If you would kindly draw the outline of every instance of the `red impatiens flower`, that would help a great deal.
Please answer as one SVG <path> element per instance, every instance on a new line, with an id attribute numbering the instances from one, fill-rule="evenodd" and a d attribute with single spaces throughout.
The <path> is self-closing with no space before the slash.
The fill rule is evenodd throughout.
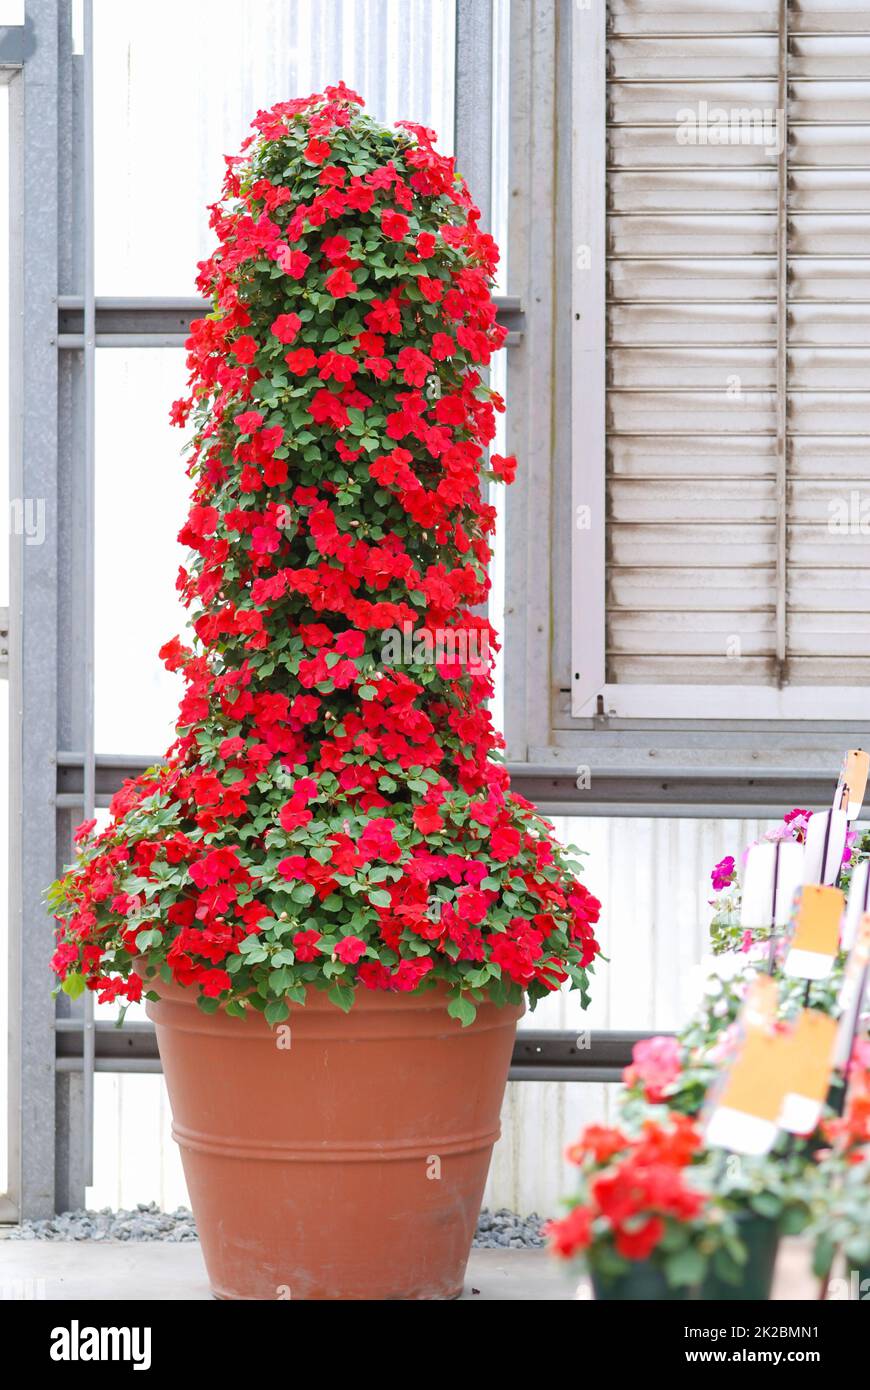
<path id="1" fill-rule="evenodd" d="M 444 829 L 444 821 L 436 806 L 427 805 L 415 808 L 413 815 L 413 822 L 417 830 L 426 835 L 435 833 Z"/>
<path id="2" fill-rule="evenodd" d="M 503 826 L 494 830 L 490 837 L 490 851 L 496 860 L 503 863 L 508 861 L 517 856 L 520 848 L 520 836 L 518 830 L 510 826 Z"/>
<path id="3" fill-rule="evenodd" d="M 665 1224 L 661 1217 L 651 1216 L 638 1226 L 631 1228 L 624 1226 L 616 1230 L 615 1243 L 617 1252 L 627 1258 L 635 1261 L 646 1260 L 658 1244 L 665 1232 Z"/>
<path id="4" fill-rule="evenodd" d="M 490 461 L 490 465 L 495 475 L 507 483 L 513 483 L 516 474 L 517 461 L 514 456 L 504 457 L 498 454 L 492 454 Z"/>
<path id="5" fill-rule="evenodd" d="M 304 930 L 294 934 L 291 939 L 294 952 L 298 960 L 304 962 L 310 962 L 314 960 L 321 954 L 318 944 L 321 934 L 314 930 Z"/>
<path id="6" fill-rule="evenodd" d="M 317 355 L 310 347 L 303 347 L 291 351 L 285 354 L 284 360 L 291 372 L 295 375 L 304 376 L 317 364 Z"/>
<path id="7" fill-rule="evenodd" d="M 331 153 L 330 146 L 325 142 L 312 138 L 308 143 L 305 149 L 305 159 L 312 163 L 319 164 L 323 164 Z"/>
<path id="8" fill-rule="evenodd" d="M 353 276 L 345 269 L 340 267 L 333 271 L 326 279 L 324 283 L 326 291 L 336 299 L 345 297 L 353 292 L 356 288 Z"/>
<path id="9" fill-rule="evenodd" d="M 549 1238 L 553 1251 L 562 1257 L 570 1258 L 589 1246 L 591 1238 L 592 1212 L 587 1208 L 577 1206 L 565 1218 L 548 1222 L 544 1228 L 544 1234 Z"/>
<path id="10" fill-rule="evenodd" d="M 292 279 L 299 280 L 303 278 L 310 263 L 310 258 L 303 250 L 282 247 L 277 257 L 277 261 L 281 269 Z"/>
<path id="11" fill-rule="evenodd" d="M 250 335 L 241 335 L 232 342 L 232 350 L 238 362 L 246 365 L 252 363 L 258 347 L 256 340 Z"/>
<path id="12" fill-rule="evenodd" d="M 592 1124 L 586 1127 L 577 1143 L 568 1148 L 566 1156 L 571 1163 L 581 1164 L 590 1155 L 596 1164 L 603 1164 L 610 1158 L 628 1147 L 630 1140 L 617 1128 Z"/>
<path id="13" fill-rule="evenodd" d="M 406 236 L 409 230 L 409 220 L 405 215 L 390 209 L 384 209 L 381 214 L 380 224 L 382 232 L 388 239 L 400 241 Z"/>
<path id="14" fill-rule="evenodd" d="M 347 964 L 355 964 L 366 951 L 366 943 L 359 937 L 352 935 L 344 936 L 337 944 L 334 953 L 337 959 Z"/>
<path id="15" fill-rule="evenodd" d="M 302 321 L 295 312 L 280 314 L 271 324 L 271 332 L 281 342 L 287 344 L 292 343 L 298 334 Z"/>

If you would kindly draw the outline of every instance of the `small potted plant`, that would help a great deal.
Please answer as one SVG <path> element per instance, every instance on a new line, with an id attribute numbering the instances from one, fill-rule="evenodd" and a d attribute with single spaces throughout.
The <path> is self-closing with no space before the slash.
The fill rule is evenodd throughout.
<path id="1" fill-rule="evenodd" d="M 223 1298 L 446 1298 L 459 1294 L 494 1140 L 517 1020 L 524 1007 L 567 982 L 587 1002 L 599 906 L 533 806 L 511 791 L 490 712 L 492 628 L 480 614 L 495 518 L 481 480 L 512 480 L 516 460 L 486 453 L 502 403 L 484 379 L 491 354 L 505 342 L 490 292 L 498 252 L 451 160 L 435 151 L 433 131 L 406 123 L 391 132 L 364 116 L 358 96 L 342 86 L 260 112 L 240 157 L 229 159 L 222 200 L 211 211 L 218 248 L 201 266 L 198 286 L 213 306 L 189 337 L 190 392 L 171 412 L 180 425 L 193 413 L 192 506 L 179 538 L 191 553 L 178 584 L 190 612 L 194 645 L 172 640 L 161 655 L 187 682 L 167 762 L 122 789 L 105 828 L 81 827 L 78 858 L 50 895 L 60 923 L 54 966 L 68 994 L 91 990 L 102 1000 L 149 1000 L 212 1290 Z"/>
<path id="2" fill-rule="evenodd" d="M 860 1300 L 870 1299 L 870 1042 L 861 1040 L 856 1045 L 849 1071 L 849 1087 L 843 1116 L 828 1120 L 823 1131 L 831 1147 L 818 1149 L 816 1154 L 819 1176 L 813 1210 L 811 1233 L 814 1242 L 813 1269 L 827 1283 L 837 1255 L 842 1255 L 851 1295 Z"/>
<path id="3" fill-rule="evenodd" d="M 707 1169 L 703 1180 L 716 1206 L 729 1215 L 744 1254 L 735 1260 L 733 1247 L 723 1244 L 711 1259 L 697 1296 L 709 1300 L 767 1300 L 770 1296 L 781 1235 L 799 1233 L 810 1218 L 812 1154 L 811 1142 L 784 1137 L 771 1153 L 760 1158 L 700 1149 L 693 1160 Z M 728 973 L 725 981 L 714 975 L 709 982 L 702 1007 L 678 1037 L 663 1036 L 644 1040 L 634 1046 L 632 1063 L 624 1073 L 625 1088 L 620 1099 L 620 1115 L 632 1126 L 670 1112 L 697 1118 L 709 1088 L 729 1052 L 734 1034 L 734 1020 L 744 984 L 741 976 Z"/>
<path id="4" fill-rule="evenodd" d="M 567 1215 L 547 1227 L 552 1251 L 566 1260 L 578 1255 L 589 1272 L 596 1300 L 694 1300 L 716 1261 L 738 1270 L 747 1258 L 732 1215 L 715 1201 L 710 1172 L 696 1163 L 702 1152 L 702 1136 L 691 1118 L 672 1113 L 659 1120 L 647 1119 L 633 1137 L 617 1127 L 588 1126 L 567 1156 L 580 1170 L 580 1187 Z"/>

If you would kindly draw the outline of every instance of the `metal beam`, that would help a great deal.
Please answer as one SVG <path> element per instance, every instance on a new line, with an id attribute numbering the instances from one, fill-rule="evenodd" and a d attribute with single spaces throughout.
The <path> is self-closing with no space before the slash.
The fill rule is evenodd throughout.
<path id="1" fill-rule="evenodd" d="M 24 25 L 8 25 L 0 26 L 0 69 L 19 68 L 33 55 L 36 47 L 36 32 L 33 13 L 27 13 Z"/>
<path id="2" fill-rule="evenodd" d="M 212 307 L 208 301 L 194 297 L 102 297 L 95 300 L 95 330 L 97 347 L 184 347 L 192 322 L 210 312 Z M 84 345 L 84 304 L 81 296 L 61 296 L 58 301 L 57 343 L 60 350 L 81 350 Z M 520 299 L 516 296 L 495 296 L 498 321 L 508 329 L 508 345 L 519 343 L 524 317 Z"/>
<path id="3" fill-rule="evenodd" d="M 635 1043 L 654 1035 L 647 1031 L 591 1031 L 587 1033 L 547 1030 L 523 1030 L 518 1033 L 513 1050 L 510 1079 L 516 1081 L 549 1081 L 594 1082 L 620 1081 L 624 1067 L 630 1064 Z M 95 1071 L 113 1073 L 158 1073 L 162 1071 L 154 1026 L 147 1022 L 129 1022 L 119 1027 L 109 1021 L 96 1023 Z M 80 1074 L 83 1064 L 82 1029 L 71 1019 L 58 1024 L 57 1041 L 57 1069 L 64 1074 Z"/>
<path id="4" fill-rule="evenodd" d="M 709 768 L 651 765 L 649 761 L 599 768 L 594 765 L 594 738 L 586 747 L 586 768 L 578 779 L 578 765 L 508 764 L 512 786 L 547 816 L 580 816 L 740 818 L 778 817 L 790 806 L 824 807 L 830 804 L 834 783 L 830 770 L 809 772 L 805 765 L 788 768 Z"/>
<path id="5" fill-rule="evenodd" d="M 735 751 L 727 762 L 698 756 L 698 747 L 684 748 L 683 762 L 651 756 L 664 736 L 651 734 L 649 746 L 608 741 L 606 753 L 599 733 L 578 744 L 572 760 L 567 748 L 558 749 L 558 762 L 508 763 L 512 785 L 545 815 L 594 816 L 780 817 L 784 808 L 798 804 L 819 808 L 829 806 L 835 780 L 832 773 L 848 740 L 844 736 L 832 735 L 830 749 L 821 751 L 814 765 L 789 750 L 765 749 L 766 762 L 753 762 L 749 752 L 743 761 Z M 95 777 L 96 805 L 105 807 L 122 784 L 163 761 L 158 755 L 97 755 Z M 83 756 L 66 750 L 58 755 L 56 805 L 81 811 L 83 794 Z"/>

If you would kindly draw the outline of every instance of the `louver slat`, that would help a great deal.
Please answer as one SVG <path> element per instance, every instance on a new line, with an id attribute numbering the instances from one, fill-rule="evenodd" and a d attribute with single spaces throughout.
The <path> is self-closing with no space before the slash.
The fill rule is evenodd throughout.
<path id="1" fill-rule="evenodd" d="M 612 0 L 609 6 L 607 230 L 607 680 L 613 684 L 676 685 L 860 685 L 870 678 L 870 136 L 870 5 L 821 0 L 788 5 L 787 330 L 783 349 L 787 434 L 785 499 L 777 496 L 777 420 L 778 34 L 778 4 L 724 0 Z M 744 136 L 719 144 L 708 132 L 722 108 L 741 113 L 731 122 Z M 777 663 L 776 614 L 785 602 L 786 667 Z M 777 528 L 785 530 L 784 590 L 778 587 Z M 686 112 L 707 116 L 693 131 Z"/>

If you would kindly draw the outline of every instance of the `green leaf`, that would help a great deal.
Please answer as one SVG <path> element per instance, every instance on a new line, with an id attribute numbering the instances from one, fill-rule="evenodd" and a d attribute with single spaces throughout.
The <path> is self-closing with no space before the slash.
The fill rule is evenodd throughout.
<path id="1" fill-rule="evenodd" d="M 706 1270 L 706 1262 L 702 1254 L 691 1245 L 667 1257 L 665 1264 L 666 1281 L 673 1287 L 698 1285 L 702 1280 Z"/>
<path id="2" fill-rule="evenodd" d="M 469 997 L 461 993 L 452 998 L 448 1004 L 447 1011 L 450 1016 L 460 1021 L 463 1027 L 467 1026 L 475 1020 L 477 1010 L 475 1005 Z"/>
<path id="3" fill-rule="evenodd" d="M 86 988 L 84 976 L 80 973 L 76 971 L 70 971 L 65 978 L 62 984 L 62 991 L 72 999 L 79 998 Z"/>
<path id="4" fill-rule="evenodd" d="M 328 997 L 331 1002 L 339 1007 L 343 1012 L 348 1013 L 353 1004 L 355 991 L 352 986 L 336 983 L 328 990 Z"/>
<path id="5" fill-rule="evenodd" d="M 162 933 L 159 929 L 153 928 L 147 928 L 138 932 L 135 939 L 138 951 L 146 951 L 150 946 L 160 944 L 163 939 Z"/>
<path id="6" fill-rule="evenodd" d="M 782 1209 L 781 1199 L 769 1192 L 754 1193 L 750 1198 L 750 1205 L 755 1212 L 769 1219 L 776 1219 L 780 1216 Z"/>
<path id="7" fill-rule="evenodd" d="M 264 1012 L 267 1023 L 272 1026 L 282 1022 L 289 1016 L 290 1011 L 286 1003 L 283 999 L 270 1001 L 267 1005 Z"/>

